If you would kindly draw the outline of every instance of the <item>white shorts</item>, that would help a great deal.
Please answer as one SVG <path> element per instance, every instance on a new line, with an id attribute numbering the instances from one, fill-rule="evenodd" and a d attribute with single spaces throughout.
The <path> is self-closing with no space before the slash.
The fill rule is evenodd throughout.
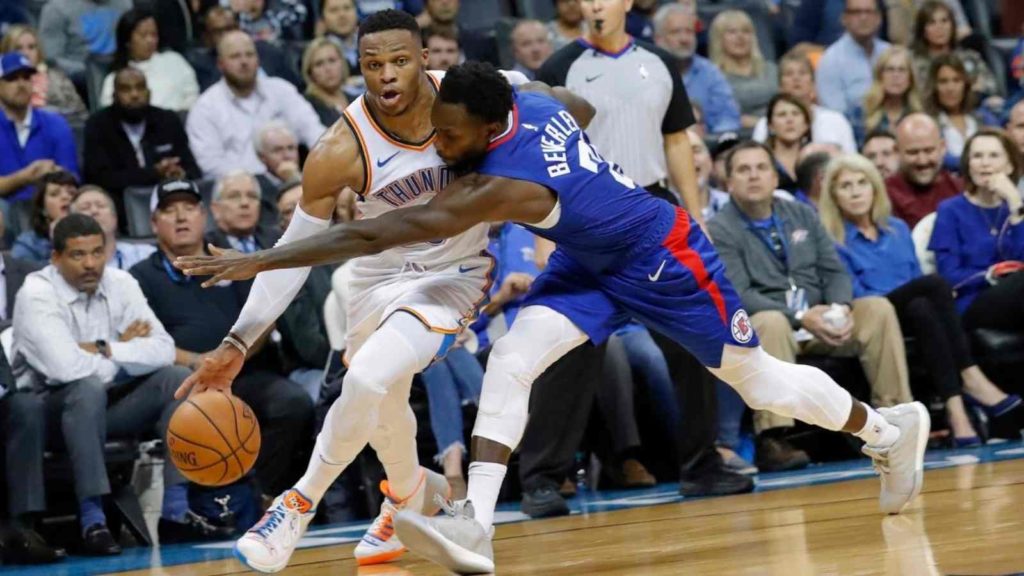
<path id="1" fill-rule="evenodd" d="M 398 311 L 405 311 L 414 315 L 432 331 L 456 335 L 475 318 L 478 307 L 489 293 L 493 279 L 495 261 L 489 254 L 478 255 L 440 264 L 427 266 L 410 263 L 397 267 L 391 262 L 373 257 L 360 258 L 352 262 L 346 309 L 347 327 L 345 356 L 350 359 L 369 337 L 390 315 Z"/>

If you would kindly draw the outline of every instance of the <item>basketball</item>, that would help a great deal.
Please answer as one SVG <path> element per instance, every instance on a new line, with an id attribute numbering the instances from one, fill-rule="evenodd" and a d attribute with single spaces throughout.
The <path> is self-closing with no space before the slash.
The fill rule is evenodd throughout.
<path id="1" fill-rule="evenodd" d="M 239 398 L 221 391 L 209 391 L 190 396 L 174 412 L 169 423 L 166 440 L 168 453 L 172 462 L 189 481 L 206 486 L 222 486 L 236 481 L 251 469 L 259 453 L 261 440 L 259 424 L 251 408 Z"/>

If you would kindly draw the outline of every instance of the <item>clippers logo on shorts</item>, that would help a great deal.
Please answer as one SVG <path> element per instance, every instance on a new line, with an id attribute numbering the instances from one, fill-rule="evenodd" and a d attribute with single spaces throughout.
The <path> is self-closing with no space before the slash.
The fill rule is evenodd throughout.
<path id="1" fill-rule="evenodd" d="M 753 337 L 754 332 L 748 316 L 744 309 L 739 309 L 734 314 L 731 321 L 731 332 L 734 339 L 739 343 L 744 344 L 750 342 Z"/>
<path id="2" fill-rule="evenodd" d="M 400 207 L 417 199 L 425 193 L 431 193 L 438 194 L 450 183 L 453 178 L 452 170 L 446 166 L 431 166 L 417 171 L 407 176 L 398 179 L 378 190 L 373 192 L 372 196 L 381 200 L 394 207 Z"/>

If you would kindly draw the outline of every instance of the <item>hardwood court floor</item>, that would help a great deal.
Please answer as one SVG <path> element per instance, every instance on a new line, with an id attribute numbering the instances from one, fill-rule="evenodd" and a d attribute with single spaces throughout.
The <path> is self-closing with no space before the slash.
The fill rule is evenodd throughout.
<path id="1" fill-rule="evenodd" d="M 572 575 L 625 574 L 638 575 L 727 574 L 759 575 L 886 574 L 900 575 L 1001 574 L 1024 572 L 1024 459 L 940 469 L 927 472 L 924 492 L 901 516 L 885 517 L 877 513 L 878 480 L 872 479 L 678 503 L 498 526 L 494 543 L 499 575 Z M 448 573 L 410 555 L 394 565 L 358 568 L 351 558 L 352 544 L 297 551 L 284 575 L 295 576 L 329 575 L 422 576 Z M 234 559 L 120 574 L 219 576 L 246 572 Z"/>

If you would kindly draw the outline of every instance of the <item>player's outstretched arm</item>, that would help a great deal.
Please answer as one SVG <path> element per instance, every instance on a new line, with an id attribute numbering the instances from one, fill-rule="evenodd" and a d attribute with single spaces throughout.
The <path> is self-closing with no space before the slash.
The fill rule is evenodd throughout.
<path id="1" fill-rule="evenodd" d="M 442 194 L 427 204 L 395 210 L 376 218 L 337 225 L 306 239 L 251 254 L 224 252 L 210 256 L 196 256 L 177 259 L 176 265 L 188 275 L 212 275 L 203 285 L 207 287 L 223 280 L 243 280 L 265 271 L 292 267 L 339 263 L 361 256 L 374 254 L 396 246 L 447 238 L 458 234 L 479 223 L 505 220 L 536 222 L 543 220 L 554 206 L 554 197 L 545 187 L 522 181 L 469 173 L 451 183 Z"/>
<path id="2" fill-rule="evenodd" d="M 257 276 L 238 318 L 222 344 L 212 352 L 203 356 L 196 370 L 180 387 L 175 396 L 182 397 L 193 388 L 198 392 L 211 388 L 227 389 L 240 371 L 248 352 L 271 327 L 292 301 L 307 279 L 309 267 L 263 273 Z M 303 178 L 303 193 L 300 204 L 277 246 L 282 246 L 311 236 L 329 227 L 339 194 L 347 187 L 361 189 L 364 184 L 363 163 L 356 139 L 343 121 L 330 128 L 313 149 L 308 157 Z M 231 253 L 211 247 L 211 252 L 216 255 Z"/>
<path id="3" fill-rule="evenodd" d="M 586 129 L 596 113 L 596 109 L 587 100 L 563 87 L 553 87 L 538 81 L 533 81 L 521 86 L 520 90 L 526 92 L 538 92 L 546 94 L 555 98 L 562 102 L 577 121 L 582 128 Z"/>

